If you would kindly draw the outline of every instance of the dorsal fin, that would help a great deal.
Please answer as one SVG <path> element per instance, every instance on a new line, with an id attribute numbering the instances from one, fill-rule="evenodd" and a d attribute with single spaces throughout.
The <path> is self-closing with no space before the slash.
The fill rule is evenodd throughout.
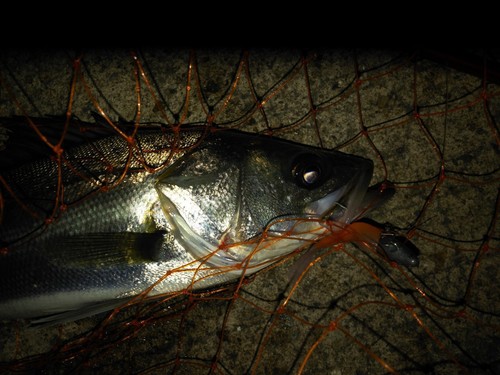
<path id="1" fill-rule="evenodd" d="M 53 155 L 53 150 L 41 140 L 39 136 L 30 125 L 30 120 L 52 145 L 58 143 L 64 130 L 65 116 L 31 117 L 29 119 L 23 116 L 15 116 L 13 117 L 0 117 L 0 170 L 5 170 L 15 168 L 27 162 Z M 70 122 L 62 144 L 63 149 L 74 147 L 93 140 L 114 134 L 113 130 L 108 127 L 82 121 L 75 117 L 72 117 Z"/>

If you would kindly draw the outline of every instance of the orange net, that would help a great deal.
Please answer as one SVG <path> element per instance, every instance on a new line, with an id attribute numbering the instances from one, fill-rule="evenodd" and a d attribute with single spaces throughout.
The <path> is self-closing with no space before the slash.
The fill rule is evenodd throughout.
<path id="1" fill-rule="evenodd" d="M 444 54 L 431 51 L 320 51 L 304 54 L 291 51 L 252 50 L 248 51 L 100 51 L 77 54 L 64 51 L 49 53 L 11 52 L 0 59 L 0 115 L 21 115 L 29 118 L 52 114 L 92 121 L 92 112 L 98 112 L 133 148 L 136 129 L 142 123 L 161 122 L 180 132 L 185 124 L 201 124 L 264 133 L 312 145 L 335 149 L 373 159 L 375 166 L 373 182 L 388 180 L 395 184 L 396 196 L 369 216 L 379 223 L 390 223 L 407 235 L 420 251 L 420 267 L 409 269 L 393 264 L 361 244 L 331 241 L 306 262 L 294 253 L 248 279 L 201 294 L 190 289 L 152 301 L 141 301 L 147 294 L 140 295 L 133 306 L 119 308 L 107 314 L 47 328 L 29 329 L 21 322 L 1 324 L 0 370 L 13 373 L 25 371 L 69 372 L 206 374 L 319 373 L 494 373 L 500 370 L 500 327 L 498 191 L 500 177 L 498 148 L 500 139 L 497 124 L 500 114 L 497 56 L 487 52 Z M 39 141 L 47 144 L 61 164 L 60 147 L 66 133 L 53 143 L 39 133 Z M 116 125 L 121 118 L 137 125 L 129 134 Z M 58 214 L 63 199 L 56 201 L 51 215 Z M 63 192 L 64 181 L 57 180 L 58 191 Z M 120 184 L 120 176 L 109 184 Z"/>

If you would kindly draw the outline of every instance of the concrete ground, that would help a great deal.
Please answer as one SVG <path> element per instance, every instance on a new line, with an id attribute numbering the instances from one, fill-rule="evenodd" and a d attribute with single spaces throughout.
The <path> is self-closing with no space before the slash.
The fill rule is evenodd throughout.
<path id="1" fill-rule="evenodd" d="M 202 51 L 156 49 L 136 52 L 148 82 L 141 80 L 141 121 L 205 123 L 209 111 L 216 125 L 270 133 L 292 140 L 364 156 L 375 161 L 374 183 L 386 178 L 396 184 L 397 196 L 369 217 L 380 223 L 389 222 L 411 236 L 420 253 L 420 267 L 411 269 L 393 267 L 378 256 L 349 244 L 341 250 L 319 253 L 323 257 L 301 279 L 296 290 L 290 294 L 289 273 L 297 257 L 277 267 L 260 273 L 233 298 L 232 290 L 192 300 L 185 298 L 157 306 L 134 319 L 134 310 L 123 311 L 115 320 L 95 328 L 105 315 L 49 328 L 27 329 L 23 322 L 4 322 L 0 327 L 0 372 L 33 371 L 40 368 L 43 373 L 122 373 L 231 374 L 384 374 L 392 371 L 404 374 L 500 374 L 499 228 L 495 223 L 498 210 L 500 87 L 492 84 L 482 86 L 483 66 L 462 73 L 463 66 L 435 61 L 437 54 L 374 50 L 326 50 L 303 53 L 288 50 Z M 34 116 L 66 113 L 76 51 L 38 51 L 10 51 L 0 54 L 0 116 L 25 113 Z M 79 61 L 83 80 L 78 76 L 72 113 L 85 120 L 100 106 L 112 119 L 133 120 L 137 105 L 135 77 L 141 75 L 129 50 L 86 50 Z M 488 55 L 492 76 L 499 56 Z"/>

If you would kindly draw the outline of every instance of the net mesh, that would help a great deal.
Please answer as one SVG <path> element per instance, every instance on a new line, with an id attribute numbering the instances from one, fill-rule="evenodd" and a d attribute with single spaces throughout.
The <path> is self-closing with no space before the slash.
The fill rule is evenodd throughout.
<path id="1" fill-rule="evenodd" d="M 498 216 L 500 91 L 498 87 L 498 56 L 492 51 L 470 51 L 458 53 L 336 50 L 305 53 L 267 50 L 234 51 L 102 51 L 71 52 L 11 52 L 0 59 L 0 113 L 4 116 L 74 115 L 89 121 L 95 111 L 112 122 L 122 119 L 136 123 L 161 122 L 182 130 L 182 124 L 203 124 L 269 134 L 307 144 L 339 150 L 372 159 L 376 165 L 372 183 L 389 179 L 396 187 L 396 196 L 369 217 L 380 223 L 389 223 L 407 235 L 420 251 L 420 267 L 409 269 L 397 266 L 359 246 L 348 243 L 333 244 L 317 253 L 315 258 L 297 268 L 294 255 L 246 280 L 205 293 L 187 291 L 155 301 L 113 311 L 109 314 L 48 328 L 27 329 L 23 322 L 1 324 L 1 370 L 13 372 L 43 369 L 48 372 L 163 373 L 187 374 L 340 373 L 495 373 L 500 371 L 500 298 L 498 286 L 499 243 Z M 299 268 L 301 274 L 291 280 L 290 273 Z M 48 145 L 57 151 L 57 143 Z"/>

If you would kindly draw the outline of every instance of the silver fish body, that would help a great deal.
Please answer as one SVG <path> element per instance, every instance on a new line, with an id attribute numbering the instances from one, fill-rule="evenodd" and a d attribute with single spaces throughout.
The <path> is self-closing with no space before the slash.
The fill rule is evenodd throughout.
<path id="1" fill-rule="evenodd" d="M 258 271 L 295 250 L 308 245 L 324 234 L 326 230 L 317 219 L 327 216 L 341 200 L 347 205 L 342 220 L 348 221 L 350 197 L 365 191 L 371 178 L 373 166 L 371 161 L 360 157 L 306 146 L 270 137 L 227 130 L 207 132 L 203 127 L 182 130 L 176 133 L 159 128 L 138 130 L 133 143 L 116 134 L 66 147 L 59 164 L 55 157 L 46 157 L 2 170 L 2 194 L 4 206 L 0 237 L 3 248 L 0 258 L 0 319 L 49 317 L 38 321 L 74 319 L 112 308 L 119 302 L 148 290 L 148 296 L 181 291 L 187 288 L 198 289 L 212 287 Z"/>

